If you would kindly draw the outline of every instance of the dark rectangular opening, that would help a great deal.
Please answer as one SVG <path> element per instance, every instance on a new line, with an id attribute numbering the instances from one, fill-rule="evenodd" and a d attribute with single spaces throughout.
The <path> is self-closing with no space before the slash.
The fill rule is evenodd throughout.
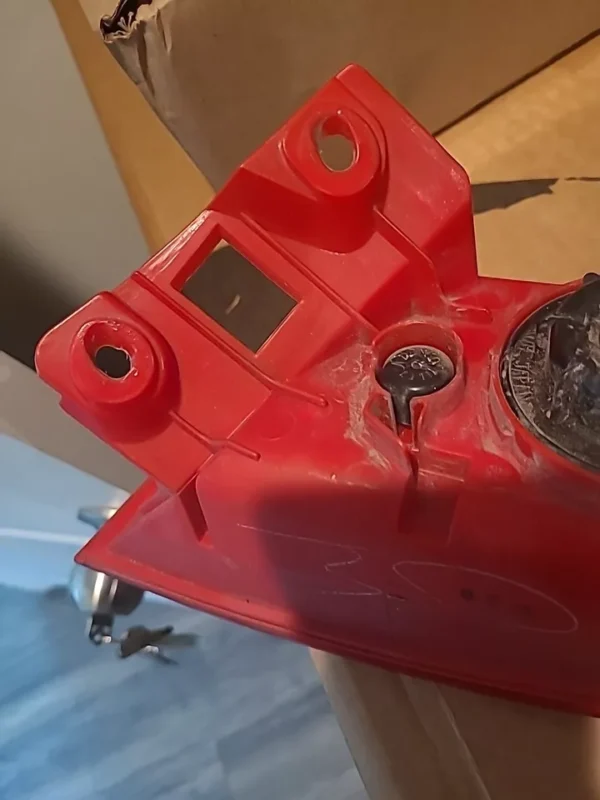
<path id="1" fill-rule="evenodd" d="M 242 255 L 227 244 L 216 248 L 202 265 L 185 283 L 181 293 L 253 352 L 257 352 L 295 306 L 297 302 L 282 290 Z"/>

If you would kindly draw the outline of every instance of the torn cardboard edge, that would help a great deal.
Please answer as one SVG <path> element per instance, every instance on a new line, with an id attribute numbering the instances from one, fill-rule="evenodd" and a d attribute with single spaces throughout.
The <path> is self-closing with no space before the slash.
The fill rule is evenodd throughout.
<path id="1" fill-rule="evenodd" d="M 126 37 L 131 34 L 139 22 L 149 19 L 155 14 L 157 9 L 163 6 L 169 0 L 121 0 L 112 13 L 101 16 L 99 22 L 99 29 L 104 39 L 107 43 L 118 37 Z"/>
<path id="2" fill-rule="evenodd" d="M 219 188 L 236 168 L 330 78 L 349 63 L 359 63 L 372 73 L 428 130 L 439 131 L 600 28 L 600 6 L 596 0 L 579 0 L 577 15 L 573 15 L 567 0 L 545 0 L 544 27 L 539 26 L 539 12 L 520 0 L 507 0 L 502 4 L 446 3 L 440 0 L 418 5 L 409 0 L 382 0 L 376 15 L 369 0 L 325 0 L 317 7 L 302 0 L 259 0 L 247 5 L 211 0 L 80 0 L 93 27 L 100 31 L 106 45 L 213 187 Z"/>

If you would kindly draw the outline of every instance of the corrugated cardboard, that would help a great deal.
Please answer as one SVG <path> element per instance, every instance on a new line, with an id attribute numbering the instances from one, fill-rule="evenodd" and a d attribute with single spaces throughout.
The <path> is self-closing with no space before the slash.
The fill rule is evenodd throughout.
<path id="1" fill-rule="evenodd" d="M 351 61 L 365 66 L 431 130 L 438 130 L 600 27 L 600 5 L 597 0 L 507 0 L 503 2 L 384 0 L 322 0 L 318 4 L 299 0 L 253 0 L 249 3 L 216 0 L 122 0 L 114 16 L 101 22 L 102 16 L 115 12 L 116 0 L 80 0 L 93 26 L 101 28 L 110 50 L 211 183 L 218 188 L 235 167 L 328 78 Z"/>
<path id="2" fill-rule="evenodd" d="M 439 140 L 467 170 L 474 186 L 478 258 L 480 271 L 486 274 L 562 283 L 577 278 L 589 271 L 600 271 L 600 41 L 597 37 L 444 133 Z"/>
<path id="3" fill-rule="evenodd" d="M 370 800 L 596 800 L 600 795 L 600 721 L 527 706 L 402 676 L 335 656 L 314 652 L 313 657 L 368 793 Z"/>

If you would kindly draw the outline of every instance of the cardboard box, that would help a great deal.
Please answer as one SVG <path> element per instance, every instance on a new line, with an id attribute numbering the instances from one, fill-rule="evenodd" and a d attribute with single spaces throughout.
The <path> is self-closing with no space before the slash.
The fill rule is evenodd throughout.
<path id="1" fill-rule="evenodd" d="M 99 28 L 110 50 L 212 185 L 218 189 L 228 175 L 325 81 L 348 63 L 356 62 L 367 68 L 428 128 L 436 132 L 600 27 L 600 4 L 595 0 L 508 0 L 498 3 L 467 0 L 415 2 L 411 0 L 322 0 L 317 4 L 299 0 L 255 0 L 245 3 L 210 0 L 123 0 L 117 6 L 116 0 L 81 0 L 92 26 Z"/>

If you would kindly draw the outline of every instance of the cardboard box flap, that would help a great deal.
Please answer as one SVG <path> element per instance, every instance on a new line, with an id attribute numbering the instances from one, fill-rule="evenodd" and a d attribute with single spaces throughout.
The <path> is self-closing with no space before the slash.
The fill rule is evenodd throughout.
<path id="1" fill-rule="evenodd" d="M 595 0 L 578 0 L 576 13 L 566 0 L 547 0 L 543 8 L 544 23 L 541 27 L 539 4 L 512 0 L 499 4 L 435 0 L 418 4 L 408 0 L 383 0 L 375 6 L 367 0 L 324 0 L 316 6 L 301 0 L 259 0 L 246 4 L 207 0 L 123 0 L 118 6 L 106 0 L 81 0 L 96 29 L 102 29 L 108 47 L 212 184 L 217 188 L 246 157 L 335 72 L 350 62 L 360 63 L 373 73 L 428 128 L 437 131 L 600 27 L 600 4 Z"/>

